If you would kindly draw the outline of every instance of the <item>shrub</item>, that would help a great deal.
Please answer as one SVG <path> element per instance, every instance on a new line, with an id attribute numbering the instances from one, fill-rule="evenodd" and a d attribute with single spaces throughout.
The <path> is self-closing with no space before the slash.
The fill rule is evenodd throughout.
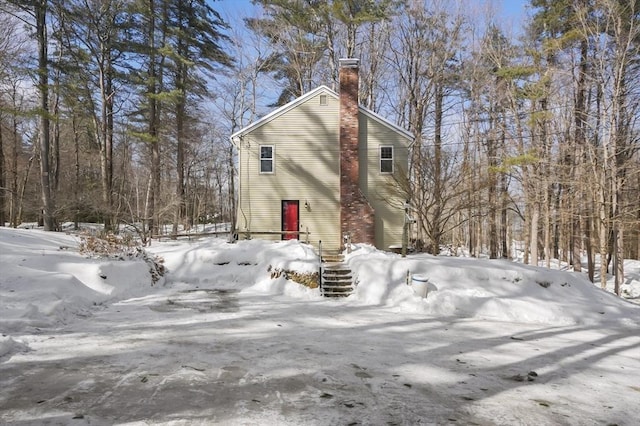
<path id="1" fill-rule="evenodd" d="M 79 252 L 89 258 L 94 258 L 98 259 L 103 258 L 122 261 L 127 260 L 136 260 L 140 259 L 147 263 L 153 284 L 157 283 L 166 271 L 163 258 L 147 253 L 140 243 L 135 240 L 131 234 L 117 235 L 108 233 L 95 236 L 81 236 L 81 241 L 79 247 Z"/>

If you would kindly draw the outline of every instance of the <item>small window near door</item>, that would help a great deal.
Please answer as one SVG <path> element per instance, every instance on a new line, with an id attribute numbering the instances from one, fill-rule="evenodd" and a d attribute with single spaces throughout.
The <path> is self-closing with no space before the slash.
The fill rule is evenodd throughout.
<path id="1" fill-rule="evenodd" d="M 393 146 L 380 146 L 380 173 L 393 173 Z"/>
<path id="2" fill-rule="evenodd" d="M 260 145 L 260 173 L 274 173 L 274 146 L 270 146 Z"/>

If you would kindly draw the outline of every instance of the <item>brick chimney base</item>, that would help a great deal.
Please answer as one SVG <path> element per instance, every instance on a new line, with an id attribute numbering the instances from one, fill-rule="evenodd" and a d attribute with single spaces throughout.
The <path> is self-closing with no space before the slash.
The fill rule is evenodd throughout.
<path id="1" fill-rule="evenodd" d="M 347 203 L 343 202 L 341 208 L 341 224 L 343 243 L 345 242 L 345 236 L 349 235 L 351 243 L 365 243 L 375 246 L 375 212 L 368 202 L 362 197 L 357 197 L 360 199 L 351 200 Z"/>

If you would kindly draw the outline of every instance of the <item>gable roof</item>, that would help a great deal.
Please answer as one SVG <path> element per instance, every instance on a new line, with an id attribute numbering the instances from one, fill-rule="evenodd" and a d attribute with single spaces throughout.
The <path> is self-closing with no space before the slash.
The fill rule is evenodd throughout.
<path id="1" fill-rule="evenodd" d="M 263 117 L 231 135 L 231 141 L 233 142 L 235 138 L 243 136 L 293 109 L 310 99 L 323 92 L 333 97 L 334 99 L 339 100 L 339 94 L 323 84 L 288 103 L 271 112 Z M 413 134 L 398 126 L 374 112 L 360 105 L 359 106 L 359 112 L 365 115 L 396 132 L 402 136 L 413 142 Z"/>

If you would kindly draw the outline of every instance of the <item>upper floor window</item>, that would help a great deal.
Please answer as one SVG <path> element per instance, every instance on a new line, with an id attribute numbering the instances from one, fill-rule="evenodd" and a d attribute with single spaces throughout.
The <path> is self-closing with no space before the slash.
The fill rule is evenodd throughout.
<path id="1" fill-rule="evenodd" d="M 260 145 L 260 173 L 274 173 L 274 146 L 268 145 Z"/>
<path id="2" fill-rule="evenodd" d="M 380 146 L 380 173 L 393 173 L 393 146 Z"/>

